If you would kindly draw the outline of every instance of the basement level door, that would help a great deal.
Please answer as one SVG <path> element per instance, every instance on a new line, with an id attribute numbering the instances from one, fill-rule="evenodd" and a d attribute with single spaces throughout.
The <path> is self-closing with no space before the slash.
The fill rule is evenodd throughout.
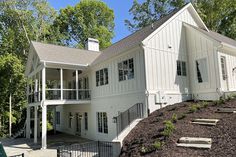
<path id="1" fill-rule="evenodd" d="M 228 89 L 228 80 L 227 71 L 226 60 L 225 56 L 221 56 L 220 60 L 221 66 L 222 80 L 222 89 L 223 91 L 227 91 Z"/>
<path id="2" fill-rule="evenodd" d="M 75 122 L 76 122 L 75 126 L 76 125 L 75 129 L 76 127 L 75 133 L 76 135 L 81 136 L 81 123 L 82 115 L 80 113 L 76 113 L 76 117 L 74 118 L 76 118 Z"/>

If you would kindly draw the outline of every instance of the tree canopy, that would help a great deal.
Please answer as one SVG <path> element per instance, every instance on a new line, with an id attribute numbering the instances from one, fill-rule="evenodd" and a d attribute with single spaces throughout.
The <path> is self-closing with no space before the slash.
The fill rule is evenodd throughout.
<path id="1" fill-rule="evenodd" d="M 229 0 L 192 0 L 192 3 L 199 14 L 209 29 L 214 31 L 225 35 L 234 39 L 236 39 L 236 5 L 235 1 Z M 177 9 L 183 7 L 187 3 L 191 1 L 191 0 L 150 0 L 146 0 L 142 3 L 138 3 L 138 1 L 134 0 L 132 6 L 129 11 L 132 16 L 132 20 L 125 20 L 126 25 L 130 31 L 135 31 L 140 29 L 148 25 L 166 15 L 172 11 L 172 10 Z"/>
<path id="2" fill-rule="evenodd" d="M 62 44 L 82 48 L 84 48 L 88 38 L 95 38 L 99 40 L 101 48 L 105 48 L 111 45 L 111 40 L 114 34 L 114 12 L 103 2 L 96 0 L 81 0 L 77 5 L 73 6 L 69 6 L 63 9 L 61 9 L 59 14 L 55 20 L 53 26 L 57 29 L 62 33 L 64 38 L 61 39 Z"/>

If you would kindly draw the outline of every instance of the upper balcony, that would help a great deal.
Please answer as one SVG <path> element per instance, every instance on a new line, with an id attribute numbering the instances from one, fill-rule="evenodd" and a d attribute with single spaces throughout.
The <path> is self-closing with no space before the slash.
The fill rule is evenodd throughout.
<path id="1" fill-rule="evenodd" d="M 28 80 L 27 93 L 28 99 L 28 103 L 35 103 L 40 102 L 43 100 L 47 101 L 49 103 L 64 104 L 68 103 L 69 104 L 74 104 L 78 103 L 89 102 L 91 99 L 91 91 L 89 88 L 89 81 L 88 76 L 84 75 L 82 77 L 82 71 L 80 70 L 74 70 L 58 68 L 51 68 L 45 67 L 44 69 L 40 70 L 34 75 L 30 78 Z"/>

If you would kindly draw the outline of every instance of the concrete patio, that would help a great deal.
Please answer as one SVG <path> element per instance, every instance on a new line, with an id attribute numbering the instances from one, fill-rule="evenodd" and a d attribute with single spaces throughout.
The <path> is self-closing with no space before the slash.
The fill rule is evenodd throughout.
<path id="1" fill-rule="evenodd" d="M 24 153 L 25 155 L 25 157 L 56 157 L 56 148 L 60 146 L 69 145 L 77 143 L 85 143 L 91 141 L 87 139 L 86 139 L 76 136 L 65 134 L 57 134 L 55 135 L 50 135 L 47 137 L 48 141 L 47 145 L 47 149 L 43 150 L 41 150 L 41 143 L 35 144 L 33 143 L 33 139 L 20 138 L 16 139 L 7 139 L 1 140 L 1 141 L 8 156 L 17 155 Z"/>

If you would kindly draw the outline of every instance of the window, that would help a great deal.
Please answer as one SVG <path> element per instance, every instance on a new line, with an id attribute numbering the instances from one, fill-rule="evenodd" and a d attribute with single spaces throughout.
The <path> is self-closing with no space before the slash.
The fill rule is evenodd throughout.
<path id="1" fill-rule="evenodd" d="M 180 76 L 187 76 L 186 63 L 185 61 L 181 61 L 177 60 L 177 75 Z"/>
<path id="2" fill-rule="evenodd" d="M 196 61 L 196 65 L 197 79 L 198 83 L 208 82 L 208 77 L 207 66 L 207 62 L 206 58 L 201 59 L 197 60 Z"/>
<path id="3" fill-rule="evenodd" d="M 227 78 L 226 65 L 226 58 L 223 56 L 221 56 L 221 66 L 222 76 L 223 80 L 226 80 Z"/>
<path id="4" fill-rule="evenodd" d="M 134 78 L 134 65 L 133 58 L 126 60 L 119 63 L 118 64 L 118 69 L 119 81 L 129 80 Z"/>
<path id="5" fill-rule="evenodd" d="M 86 111 L 84 114 L 84 122 L 85 130 L 88 130 L 88 115 Z"/>
<path id="6" fill-rule="evenodd" d="M 69 128 L 72 128 L 72 120 L 73 116 L 71 112 L 69 112 Z"/>
<path id="7" fill-rule="evenodd" d="M 106 68 L 96 71 L 96 86 L 100 86 L 108 84 L 108 68 Z"/>
<path id="8" fill-rule="evenodd" d="M 108 122 L 107 117 L 107 113 L 105 112 L 98 112 L 97 115 L 97 120 L 98 128 L 98 132 L 102 133 L 106 133 L 107 135 L 108 131 L 108 124 L 107 120 Z"/>
<path id="9" fill-rule="evenodd" d="M 60 123 L 60 112 L 56 112 L 56 124 L 59 125 Z"/>

